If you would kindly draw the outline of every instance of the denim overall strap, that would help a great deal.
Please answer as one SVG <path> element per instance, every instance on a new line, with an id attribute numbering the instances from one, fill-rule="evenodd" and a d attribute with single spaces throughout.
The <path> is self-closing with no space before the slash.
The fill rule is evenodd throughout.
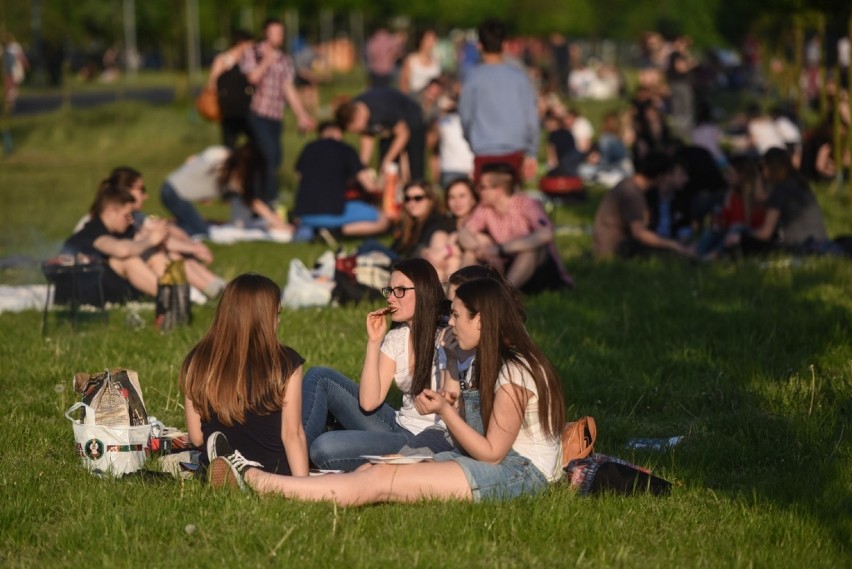
<path id="1" fill-rule="evenodd" d="M 481 435 L 485 436 L 485 431 L 481 414 L 480 393 L 478 389 L 468 389 L 461 392 L 463 407 L 463 416 L 466 423 Z"/>
<path id="2" fill-rule="evenodd" d="M 470 389 L 461 391 L 461 395 L 463 406 L 463 416 L 466 423 L 481 435 L 485 436 L 485 430 L 482 418 L 481 408 L 480 391 L 477 389 Z M 521 456 L 513 449 L 509 449 L 507 456 Z"/>

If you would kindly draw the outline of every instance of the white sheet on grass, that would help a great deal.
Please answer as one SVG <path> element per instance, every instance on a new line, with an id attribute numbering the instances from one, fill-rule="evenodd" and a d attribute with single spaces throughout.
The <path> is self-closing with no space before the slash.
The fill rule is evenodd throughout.
<path id="1" fill-rule="evenodd" d="M 45 300 L 47 293 L 47 285 L 19 285 L 15 286 L 7 285 L 0 285 L 0 314 L 7 312 L 19 312 L 33 309 L 42 310 L 45 304 Z M 190 299 L 193 304 L 200 305 L 206 304 L 208 300 L 204 294 L 192 286 L 190 289 Z M 52 288 L 51 295 L 54 293 Z"/>
<path id="2" fill-rule="evenodd" d="M 292 233 L 288 231 L 267 230 L 258 228 L 248 228 L 231 225 L 216 225 L 210 226 L 209 231 L 210 241 L 219 244 L 230 244 L 243 241 L 268 241 L 282 243 L 289 243 L 292 239 Z"/>

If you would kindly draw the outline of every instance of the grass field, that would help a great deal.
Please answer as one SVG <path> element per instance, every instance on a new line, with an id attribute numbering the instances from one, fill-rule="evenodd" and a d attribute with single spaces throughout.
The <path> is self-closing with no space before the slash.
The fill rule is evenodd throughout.
<path id="1" fill-rule="evenodd" d="M 38 311 L 0 315 L 2 379 L 0 466 L 0 562 L 3 567 L 362 567 L 381 566 L 426 567 L 849 567 L 852 550 L 852 454 L 849 443 L 852 400 L 852 266 L 848 261 L 829 259 L 779 259 L 712 265 L 671 262 L 595 263 L 588 256 L 590 237 L 583 232 L 559 236 L 559 247 L 578 285 L 575 291 L 528 299 L 528 328 L 561 372 L 570 416 L 594 414 L 599 425 L 598 451 L 637 461 L 675 484 L 670 498 L 575 497 L 566 487 L 555 487 L 544 496 L 505 504 L 447 504 L 385 505 L 352 509 L 217 492 L 195 482 L 96 479 L 78 468 L 71 429 L 62 412 L 75 400 L 69 384 L 73 373 L 123 365 L 139 371 L 149 412 L 172 426 L 184 425 L 177 381 L 179 363 L 210 322 L 212 306 L 195 308 L 193 325 L 167 334 L 124 326 L 127 309 L 113 310 L 107 325 L 86 321 L 75 334 L 66 320 L 54 314 L 48 339 L 41 339 Z M 114 165 L 129 164 L 141 169 L 154 196 L 165 174 L 191 154 L 218 140 L 218 131 L 185 108 L 126 104 L 12 121 L 17 152 L 0 160 L 0 256 L 21 255 L 39 258 L 53 254 L 87 207 L 98 180 Z M 280 335 L 313 365 L 330 365 L 357 377 L 365 338 L 362 307 L 284 311 Z M 216 270 L 229 278 L 246 270 L 264 273 L 283 285 L 291 257 L 312 263 L 325 249 L 317 244 L 281 245 L 261 243 L 214 247 Z M 846 196 L 820 194 L 832 234 L 850 233 L 852 214 Z M 627 451 L 628 438 L 685 435 L 683 443 L 665 453 Z M 559 224 L 588 227 L 599 193 L 586 204 L 556 211 Z M 0 272 L 1 284 L 42 282 L 36 270 L 27 267 Z M 289 129 L 285 139 L 284 185 L 291 187 L 289 169 L 303 140 Z M 211 205 L 206 214 L 225 217 L 225 209 Z M 153 198 L 149 210 L 163 213 Z"/>

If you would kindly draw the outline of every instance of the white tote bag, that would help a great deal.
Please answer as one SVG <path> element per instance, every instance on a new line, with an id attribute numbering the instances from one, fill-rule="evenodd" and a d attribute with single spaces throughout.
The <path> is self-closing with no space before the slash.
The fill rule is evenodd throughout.
<path id="1" fill-rule="evenodd" d="M 94 409 L 81 401 L 72 405 L 64 414 L 72 423 L 77 454 L 84 466 L 94 474 L 109 474 L 117 477 L 137 471 L 144 465 L 151 432 L 151 425 L 129 426 L 110 426 L 98 425 Z M 85 408 L 85 417 L 82 421 L 70 415 L 79 408 Z"/>

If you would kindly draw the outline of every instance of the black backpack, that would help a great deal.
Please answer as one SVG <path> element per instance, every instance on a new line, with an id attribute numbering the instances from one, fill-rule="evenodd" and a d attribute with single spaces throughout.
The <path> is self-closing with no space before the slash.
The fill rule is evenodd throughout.
<path id="1" fill-rule="evenodd" d="M 217 94 L 221 115 L 226 118 L 241 117 L 248 115 L 251 102 L 255 89 L 237 64 L 224 72 L 217 78 Z"/>

